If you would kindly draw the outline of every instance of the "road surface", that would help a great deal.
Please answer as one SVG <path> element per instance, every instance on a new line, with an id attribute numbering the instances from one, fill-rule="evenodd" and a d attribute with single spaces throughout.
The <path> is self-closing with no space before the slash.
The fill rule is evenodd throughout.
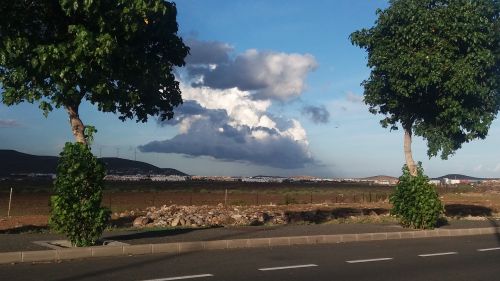
<path id="1" fill-rule="evenodd" d="M 181 255 L 158 255 L 100 258 L 52 263 L 4 265 L 0 266 L 0 280 L 54 280 L 63 281 L 108 280 L 138 281 L 151 280 L 157 281 L 180 280 L 210 281 L 219 280 L 237 281 L 242 280 L 284 280 L 288 281 L 301 280 L 327 281 L 343 280 L 423 280 L 427 281 L 438 280 L 468 281 L 481 280 L 500 280 L 500 238 L 496 235 L 443 238 L 435 238 L 349 243 L 330 245 L 320 245 L 194 252 Z"/>

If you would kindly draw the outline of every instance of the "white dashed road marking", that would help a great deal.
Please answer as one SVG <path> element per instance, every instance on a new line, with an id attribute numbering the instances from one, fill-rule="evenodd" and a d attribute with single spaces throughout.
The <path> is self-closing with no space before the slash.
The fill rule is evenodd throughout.
<path id="1" fill-rule="evenodd" d="M 479 249 L 476 251 L 482 252 L 487 251 L 491 251 L 500 250 L 500 247 L 495 247 L 497 248 L 491 248 Z"/>
<path id="2" fill-rule="evenodd" d="M 211 277 L 214 275 L 210 274 L 202 274 L 198 275 L 193 275 L 183 276 L 164 278 L 155 279 L 143 280 L 144 281 L 162 281 L 179 280 L 191 279 L 198 278 Z"/>
<path id="3" fill-rule="evenodd" d="M 424 257 L 429 257 L 438 256 L 451 255 L 455 255 L 459 253 L 456 252 L 446 252 L 442 253 L 438 253 L 424 254 L 422 254 L 417 256 Z"/>
<path id="4" fill-rule="evenodd" d="M 257 269 L 260 271 L 265 271 L 280 270 L 291 269 L 302 268 L 311 267 L 315 267 L 318 265 L 314 264 L 307 264 L 303 265 L 299 265 L 287 266 L 277 267 L 267 268 L 263 268 Z"/>
<path id="5" fill-rule="evenodd" d="M 154 279 L 144 280 L 141 281 L 160 281 L 181 280 L 198 278 L 211 277 L 215 276 L 211 274 L 201 274 L 199 275 L 191 275 L 174 277 Z M 260 271 L 268 271 L 281 270 L 302 268 L 313 267 L 319 266 L 315 264 L 306 264 L 302 265 L 296 265 L 276 267 L 264 268 L 257 269 Z M 385 261 L 393 260 L 393 258 L 375 258 L 371 259 L 349 260 L 345 262 L 352 264 L 372 262 Z M 441 253 L 435 253 L 423 254 L 417 255 L 420 257 L 429 257 L 451 255 L 457 255 L 459 252 L 443 252 Z M 500 247 L 496 247 L 494 248 L 489 248 L 477 249 L 478 252 L 493 251 L 500 250 Z"/>
<path id="6" fill-rule="evenodd" d="M 377 258 L 375 259 L 369 259 L 357 260 L 353 260 L 345 261 L 348 263 L 363 263 L 370 262 L 385 261 L 394 259 L 392 258 Z"/>

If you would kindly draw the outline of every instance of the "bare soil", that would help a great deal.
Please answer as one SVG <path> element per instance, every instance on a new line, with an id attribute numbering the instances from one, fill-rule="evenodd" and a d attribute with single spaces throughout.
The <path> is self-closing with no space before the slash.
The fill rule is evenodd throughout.
<path id="1" fill-rule="evenodd" d="M 38 227 L 42 228 L 47 226 L 48 220 L 48 215 L 26 215 L 22 216 L 14 216 L 9 218 L 5 217 L 0 218 L 0 231 L 12 229 L 18 229 L 30 227 L 30 228 L 35 229 Z M 29 231 L 29 228 L 24 230 Z"/>
<path id="2" fill-rule="evenodd" d="M 358 216 L 385 215 L 389 213 L 390 204 L 381 202 L 379 203 L 342 203 L 330 205 L 324 204 L 304 204 L 282 205 L 268 207 L 277 210 L 281 210 L 289 212 L 303 212 L 320 211 L 333 213 L 336 217 L 345 218 L 353 218 Z M 20 215 L 22 216 L 0 217 L 0 233 L 4 232 L 14 233 L 36 231 L 47 227 L 49 215 Z M 146 214 L 144 210 L 135 209 L 137 210 L 127 211 L 120 213 L 113 213 L 111 223 L 112 227 L 127 227 L 131 226 L 133 219 L 138 216 Z M 125 214 L 123 217 L 119 216 Z"/>
<path id="3" fill-rule="evenodd" d="M 114 213 L 118 214 L 127 210 L 135 210 L 136 214 L 147 207 L 176 204 L 181 205 L 215 205 L 219 203 L 225 203 L 229 205 L 266 205 L 270 204 L 277 205 L 287 210 L 300 211 L 315 205 L 319 209 L 323 208 L 344 210 L 349 209 L 353 210 L 370 209 L 380 209 L 389 210 L 391 206 L 387 201 L 391 189 L 383 189 L 372 192 L 368 191 L 350 193 L 338 190 L 334 192 L 320 192 L 307 189 L 277 192 L 258 192 L 246 190 L 233 190 L 229 192 L 227 198 L 224 191 L 209 191 L 185 192 L 163 191 L 137 192 L 106 192 L 103 199 L 103 205 L 111 208 Z M 46 228 L 50 209 L 49 204 L 50 193 L 26 193 L 14 194 L 11 209 L 11 217 L 7 219 L 8 199 L 8 194 L 0 192 L 0 232 L 15 229 L 22 230 L 19 232 Z M 451 190 L 441 195 L 441 199 L 446 205 L 446 216 L 455 218 L 499 216 L 500 210 L 500 193 L 498 189 L 479 191 L 458 192 Z M 130 218 L 120 218 L 116 215 L 111 223 L 117 227 L 130 224 Z"/>

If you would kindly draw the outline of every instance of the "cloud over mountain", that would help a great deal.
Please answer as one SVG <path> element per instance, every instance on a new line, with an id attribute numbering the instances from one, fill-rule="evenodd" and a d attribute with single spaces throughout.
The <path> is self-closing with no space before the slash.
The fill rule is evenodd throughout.
<path id="1" fill-rule="evenodd" d="M 271 101 L 252 100 L 249 93 L 234 88 L 227 90 L 217 90 L 206 88 L 195 88 L 188 86 L 183 86 L 182 91 L 187 101 L 176 110 L 175 118 L 169 121 L 159 122 L 161 126 L 172 125 L 177 125 L 180 133 L 171 139 L 150 142 L 138 148 L 143 152 L 177 153 L 193 156 L 210 156 L 223 161 L 238 161 L 287 169 L 301 168 L 308 164 L 313 164 L 314 160 L 308 148 L 307 136 L 305 131 L 297 120 L 291 119 L 276 118 L 267 112 Z"/>

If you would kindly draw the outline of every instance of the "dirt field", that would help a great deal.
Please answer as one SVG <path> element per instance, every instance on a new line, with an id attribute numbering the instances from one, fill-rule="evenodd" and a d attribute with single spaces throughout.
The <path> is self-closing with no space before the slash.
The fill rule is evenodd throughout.
<path id="1" fill-rule="evenodd" d="M 337 183 L 255 183 L 233 182 L 209 182 L 191 181 L 189 182 L 107 182 L 103 199 L 103 205 L 110 208 L 115 212 L 133 209 L 142 209 L 149 206 L 169 204 L 188 205 L 215 205 L 219 203 L 230 205 L 250 205 L 273 204 L 283 205 L 298 204 L 325 203 L 383 202 L 388 200 L 388 196 L 392 191 L 392 187 L 386 186 L 374 186 L 367 184 Z M 0 182 L 0 217 L 7 215 L 10 186 L 14 188 L 14 192 L 11 205 L 11 215 L 18 216 L 36 214 L 49 214 L 49 200 L 51 193 L 51 182 L 41 182 L 37 181 L 25 182 Z"/>
<path id="2" fill-rule="evenodd" d="M 324 193 L 308 192 L 295 193 L 291 192 L 287 193 L 245 192 L 228 192 L 227 195 L 223 192 L 105 192 L 103 198 L 103 206 L 109 207 L 114 212 L 118 212 L 126 210 L 143 209 L 150 206 L 156 206 L 176 204 L 179 205 L 216 205 L 220 203 L 231 205 L 262 205 L 273 204 L 282 205 L 305 204 L 312 204 L 325 203 L 329 204 L 342 203 L 365 203 L 388 202 L 389 191 L 385 192 L 372 192 L 352 194 L 334 193 Z M 48 214 L 50 210 L 49 201 L 50 193 L 22 193 L 13 195 L 10 212 L 11 216 L 17 216 L 37 214 Z M 0 193 L 0 217 L 6 216 L 8 211 L 9 193 Z"/>
<path id="3" fill-rule="evenodd" d="M 114 213 L 130 210 L 142 210 L 150 206 L 156 206 L 176 204 L 181 205 L 215 205 L 221 203 L 229 205 L 265 205 L 272 204 L 292 207 L 301 204 L 324 204 L 330 207 L 384 208 L 389 209 L 388 198 L 394 187 L 380 186 L 357 185 L 291 184 L 258 184 L 224 183 L 208 182 L 210 183 L 195 183 L 191 185 L 176 183 L 168 185 L 149 183 L 119 185 L 115 183 L 104 192 L 103 205 L 111 208 Z M 36 184 L 36 192 L 30 192 L 35 185 L 16 188 L 12 198 L 10 215 L 11 219 L 6 219 L 8 210 L 9 194 L 5 182 L 0 188 L 0 230 L 25 225 L 45 225 L 50 209 L 49 202 L 50 194 L 48 185 Z M 491 188 L 449 187 L 438 189 L 442 199 L 446 206 L 447 215 L 452 217 L 475 216 L 489 216 L 500 213 L 500 188 Z"/>

